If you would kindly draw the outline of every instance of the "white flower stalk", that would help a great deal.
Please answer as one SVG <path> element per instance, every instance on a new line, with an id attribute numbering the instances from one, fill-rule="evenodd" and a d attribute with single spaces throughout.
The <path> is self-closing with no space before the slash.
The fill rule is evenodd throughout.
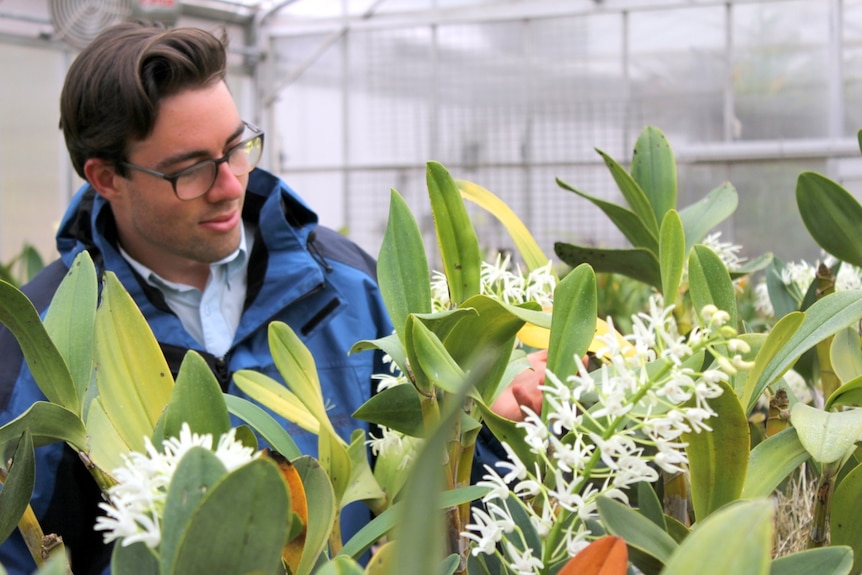
<path id="1" fill-rule="evenodd" d="M 710 305 L 700 313 L 705 322 L 685 337 L 679 335 L 671 308 L 663 308 L 658 295 L 653 297 L 647 310 L 633 317 L 634 334 L 628 337 L 635 351 L 622 349 L 613 330 L 599 339 L 606 345 L 595 354 L 602 364 L 590 373 L 581 361 L 576 361 L 577 373 L 561 376 L 548 372 L 542 388 L 547 409 L 544 418 L 524 408 L 526 417 L 518 426 L 535 461 L 525 463 L 508 444 L 502 444 L 509 457 L 487 471 L 480 484 L 491 489 L 482 501 L 495 509 L 493 526 L 484 515 L 474 515 L 475 522 L 467 526 L 467 537 L 480 543 L 472 553 L 494 553 L 508 565 L 518 562 L 518 573 L 540 573 L 577 552 L 587 544 L 585 521 L 596 518 L 598 497 L 605 496 L 628 502 L 624 490 L 638 483 L 657 481 L 660 471 L 684 472 L 688 465 L 683 434 L 709 430 L 709 419 L 715 415 L 708 401 L 722 395 L 721 383 L 729 380 L 732 373 L 750 366 L 740 358 L 749 349 L 728 324 L 729 314 Z M 527 558 L 527 543 L 518 526 L 506 531 L 498 526 L 525 513 L 542 542 L 543 549 L 531 549 L 532 559 Z M 523 512 L 506 518 L 499 516 L 500 510 L 511 510 L 513 505 L 519 505 Z M 714 364 L 703 371 L 703 357 L 714 357 Z"/>
<path id="2" fill-rule="evenodd" d="M 144 437 L 146 453 L 133 452 L 123 456 L 125 465 L 112 471 L 118 483 L 107 490 L 108 502 L 98 504 L 107 514 L 98 518 L 94 530 L 104 531 L 104 542 L 119 540 L 124 547 L 140 541 L 154 549 L 159 548 L 161 537 L 161 521 L 171 480 L 182 457 L 194 446 L 212 450 L 229 472 L 253 460 L 254 450 L 236 440 L 234 428 L 222 435 L 213 451 L 213 436 L 192 433 L 188 424 L 184 422 L 179 437 L 166 439 L 163 443 L 164 452 L 159 452 L 148 437 Z"/>

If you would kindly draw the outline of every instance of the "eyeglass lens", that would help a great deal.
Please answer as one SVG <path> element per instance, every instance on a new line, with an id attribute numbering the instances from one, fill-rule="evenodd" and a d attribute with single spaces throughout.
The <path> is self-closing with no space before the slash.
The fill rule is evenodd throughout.
<path id="1" fill-rule="evenodd" d="M 207 193 L 217 179 L 218 161 L 212 160 L 201 164 L 181 174 L 175 181 L 176 194 L 181 199 L 193 199 Z M 262 136 L 257 136 L 232 149 L 226 159 L 233 174 L 238 177 L 248 174 L 258 163 L 262 154 Z"/>

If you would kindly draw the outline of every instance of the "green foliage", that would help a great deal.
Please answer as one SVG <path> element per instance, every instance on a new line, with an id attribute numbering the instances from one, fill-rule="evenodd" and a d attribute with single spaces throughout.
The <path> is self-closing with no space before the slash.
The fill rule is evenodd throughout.
<path id="1" fill-rule="evenodd" d="M 43 259 L 34 246 L 25 242 L 20 252 L 9 261 L 5 263 L 0 263 L 0 280 L 4 281 L 14 286 L 19 287 L 30 280 L 44 267 L 44 263 Z"/>

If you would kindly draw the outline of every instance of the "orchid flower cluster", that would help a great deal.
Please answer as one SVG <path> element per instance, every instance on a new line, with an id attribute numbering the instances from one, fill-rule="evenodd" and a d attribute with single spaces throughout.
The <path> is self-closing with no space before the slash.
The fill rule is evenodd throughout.
<path id="1" fill-rule="evenodd" d="M 811 263 L 804 260 L 786 262 L 781 271 L 780 278 L 782 283 L 797 301 L 801 302 L 811 284 L 816 279 L 819 262 Z M 862 269 L 842 261 L 835 276 L 835 291 L 848 291 L 862 288 Z M 766 282 L 762 281 L 755 287 L 755 306 L 758 311 L 768 316 L 774 315 L 774 310 L 770 299 Z M 823 262 L 827 267 L 831 268 L 839 261 L 832 256 L 824 254 Z"/>
<path id="2" fill-rule="evenodd" d="M 716 415 L 708 401 L 722 394 L 722 384 L 738 371 L 753 366 L 741 357 L 751 349 L 727 323 L 730 315 L 710 304 L 700 312 L 704 323 L 683 337 L 678 333 L 671 307 L 662 308 L 659 296 L 652 296 L 648 311 L 633 316 L 634 332 L 621 343 L 613 329 L 601 339 L 605 346 L 596 353 L 601 366 L 589 373 L 581 361 L 577 374 L 547 374 L 544 390 L 545 417 L 524 408 L 525 419 L 520 424 L 533 461 L 523 461 L 509 445 L 504 444 L 509 460 L 498 462 L 495 469 L 487 466 L 481 485 L 490 488 L 483 500 L 485 509 L 473 508 L 473 521 L 462 534 L 475 543 L 471 553 L 496 555 L 519 575 L 544 573 L 551 566 L 577 554 L 588 542 L 587 520 L 597 518 L 597 501 L 601 495 L 627 502 L 626 489 L 640 482 L 656 482 L 660 470 L 673 474 L 685 471 L 687 464 L 685 435 L 710 430 L 709 419 Z M 528 541 L 540 542 L 541 548 L 530 548 Z M 715 359 L 703 370 L 705 356 Z M 518 518 L 529 517 L 529 525 Z"/>
<path id="3" fill-rule="evenodd" d="M 148 437 L 144 437 L 146 453 L 132 452 L 123 456 L 125 465 L 112 471 L 118 483 L 107 490 L 109 502 L 98 504 L 107 514 L 96 519 L 95 531 L 104 531 L 104 541 L 108 543 L 119 539 L 124 547 L 140 541 L 152 549 L 157 549 L 161 541 L 161 520 L 164 512 L 169 487 L 177 467 L 185 454 L 193 447 L 201 447 L 213 451 L 229 472 L 251 461 L 255 451 L 235 439 L 235 428 L 221 436 L 213 450 L 213 435 L 192 433 L 188 423 L 183 423 L 179 436 L 163 440 L 163 450 L 159 451 Z"/>

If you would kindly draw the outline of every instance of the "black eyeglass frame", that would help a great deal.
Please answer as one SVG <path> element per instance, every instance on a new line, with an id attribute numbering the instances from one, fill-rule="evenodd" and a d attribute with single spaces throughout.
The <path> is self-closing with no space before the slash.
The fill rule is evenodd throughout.
<path id="1" fill-rule="evenodd" d="M 145 173 L 165 180 L 170 182 L 175 196 L 182 201 L 189 201 L 205 195 L 212 187 L 218 177 L 218 168 L 221 163 L 229 163 L 230 156 L 237 150 L 255 140 L 260 140 L 261 155 L 258 159 L 245 174 L 233 174 L 239 177 L 251 172 L 259 163 L 264 144 L 264 131 L 249 122 L 243 121 L 244 126 L 253 132 L 253 136 L 242 141 L 232 147 L 220 158 L 203 160 L 172 174 L 167 174 L 128 162 L 120 162 L 121 166 Z M 176 182 L 185 175 L 199 169 L 206 164 L 214 164 L 213 178 L 206 190 L 192 197 L 182 198 L 177 191 Z"/>

